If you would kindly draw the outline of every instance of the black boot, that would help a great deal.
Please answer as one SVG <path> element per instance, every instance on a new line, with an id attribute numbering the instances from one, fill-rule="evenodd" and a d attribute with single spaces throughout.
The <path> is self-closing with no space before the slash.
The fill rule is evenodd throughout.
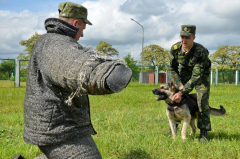
<path id="1" fill-rule="evenodd" d="M 15 156 L 11 159 L 24 159 L 24 157 L 23 157 L 19 154 Z"/>
<path id="2" fill-rule="evenodd" d="M 172 133 L 171 128 L 168 134 L 171 135 L 172 135 Z M 176 128 L 178 131 L 178 124 L 176 124 Z"/>
<path id="3" fill-rule="evenodd" d="M 205 142 L 207 141 L 207 130 L 205 129 L 200 129 L 200 138 L 199 139 L 202 143 L 202 141 Z"/>

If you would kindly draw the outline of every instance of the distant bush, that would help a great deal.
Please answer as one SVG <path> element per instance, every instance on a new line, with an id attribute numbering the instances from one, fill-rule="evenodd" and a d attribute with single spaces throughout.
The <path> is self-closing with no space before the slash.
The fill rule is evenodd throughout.
<path id="1" fill-rule="evenodd" d="M 14 77 L 13 75 L 10 79 L 10 81 L 14 81 Z"/>
<path id="2" fill-rule="evenodd" d="M 20 82 L 26 82 L 27 81 L 27 77 L 20 77 Z"/>

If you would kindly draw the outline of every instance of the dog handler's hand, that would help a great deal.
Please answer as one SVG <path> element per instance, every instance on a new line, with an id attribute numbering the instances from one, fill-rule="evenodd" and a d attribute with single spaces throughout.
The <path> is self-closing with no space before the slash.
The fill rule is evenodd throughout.
<path id="1" fill-rule="evenodd" d="M 179 88 L 179 90 L 183 89 L 184 86 L 182 84 Z"/>
<path id="2" fill-rule="evenodd" d="M 180 103 L 182 98 L 182 92 L 181 91 L 177 92 L 175 95 L 174 93 L 173 99 L 176 103 Z"/>

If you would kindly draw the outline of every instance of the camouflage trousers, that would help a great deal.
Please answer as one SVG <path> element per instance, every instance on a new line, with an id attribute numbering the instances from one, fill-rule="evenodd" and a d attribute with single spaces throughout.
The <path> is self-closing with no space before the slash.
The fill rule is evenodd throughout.
<path id="1" fill-rule="evenodd" d="M 198 116 L 198 120 L 197 127 L 200 129 L 206 129 L 207 131 L 211 131 L 210 113 L 209 101 L 210 87 L 210 76 L 206 75 L 205 76 L 204 75 L 199 83 L 201 83 L 195 86 L 195 87 L 197 95 L 197 99 L 199 110 Z"/>

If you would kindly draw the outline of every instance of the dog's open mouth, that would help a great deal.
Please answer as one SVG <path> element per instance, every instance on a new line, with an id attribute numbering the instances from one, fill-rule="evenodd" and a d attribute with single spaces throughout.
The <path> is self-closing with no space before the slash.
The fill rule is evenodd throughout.
<path id="1" fill-rule="evenodd" d="M 157 95 L 159 96 L 155 99 L 158 101 L 161 100 L 165 100 L 167 98 L 167 94 L 164 92 L 157 90 L 159 89 L 156 89 L 152 90 L 153 94 Z"/>
<path id="2" fill-rule="evenodd" d="M 166 95 L 160 95 L 155 99 L 158 101 L 166 99 Z"/>

